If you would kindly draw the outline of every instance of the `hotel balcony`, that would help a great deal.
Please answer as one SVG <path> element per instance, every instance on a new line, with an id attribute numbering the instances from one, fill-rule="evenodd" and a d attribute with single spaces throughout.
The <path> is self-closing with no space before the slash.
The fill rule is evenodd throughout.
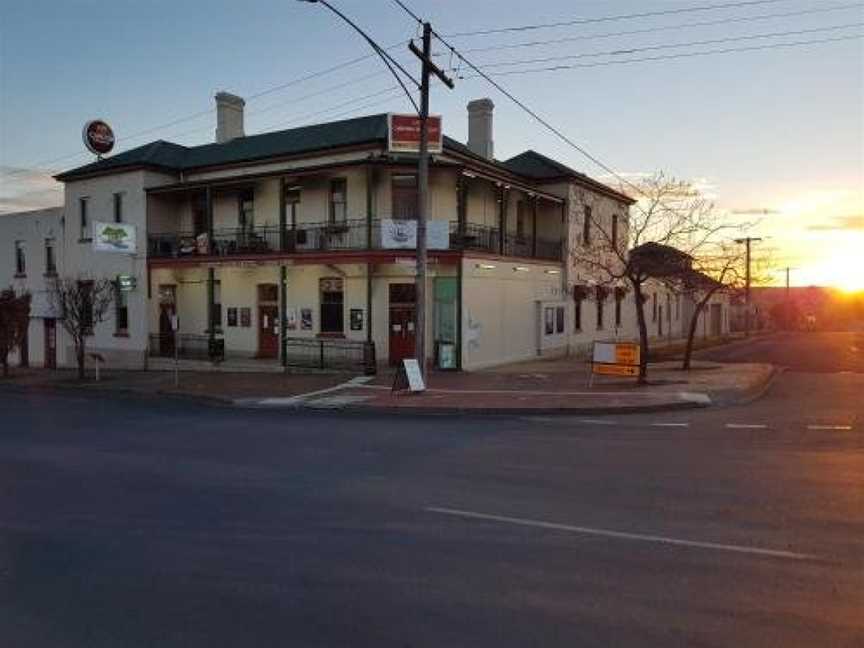
<path id="1" fill-rule="evenodd" d="M 159 232 L 148 235 L 148 256 L 152 259 L 177 259 L 195 257 L 215 257 L 275 255 L 393 249 L 382 245 L 381 220 L 374 220 L 370 222 L 365 219 L 353 219 L 335 223 L 322 222 L 297 224 L 296 228 L 261 227 L 214 229 L 211 238 L 208 233 L 182 232 Z M 560 261 L 562 256 L 562 241 L 508 231 L 502 240 L 499 228 L 466 222 L 461 232 L 458 221 L 450 221 L 447 250 L 477 252 L 512 257 L 553 261 Z"/>

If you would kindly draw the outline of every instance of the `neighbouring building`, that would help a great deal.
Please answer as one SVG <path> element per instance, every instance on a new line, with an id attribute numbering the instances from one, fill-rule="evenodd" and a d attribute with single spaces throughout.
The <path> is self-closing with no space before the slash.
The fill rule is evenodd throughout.
<path id="1" fill-rule="evenodd" d="M 52 306 L 47 290 L 47 282 L 57 274 L 62 262 L 63 230 L 62 207 L 0 215 L 0 241 L 5 248 L 0 256 L 0 289 L 11 287 L 18 292 L 28 291 L 32 294 L 31 309 L 31 318 L 26 341 L 21 351 L 11 358 L 13 363 L 25 366 L 29 365 L 52 368 L 57 366 L 58 317 Z"/>
<path id="2" fill-rule="evenodd" d="M 132 368 L 160 366 L 164 358 L 219 356 L 325 367 L 393 364 L 414 354 L 417 156 L 391 147 L 389 115 L 379 114 L 246 137 L 243 128 L 243 100 L 227 93 L 218 93 L 216 142 L 191 148 L 159 140 L 59 174 L 64 186 L 64 205 L 39 217 L 26 214 L 0 216 L 5 242 L 19 240 L 5 231 L 19 227 L 28 248 L 52 240 L 64 277 L 112 279 L 118 286 L 113 316 L 95 327 L 90 347 L 102 354 L 109 366 Z M 528 151 L 502 161 L 493 156 L 493 102 L 485 98 L 468 104 L 469 135 L 467 145 L 445 137 L 430 166 L 426 356 L 434 366 L 470 370 L 541 356 L 583 354 L 596 339 L 634 339 L 636 331 L 633 297 L 621 288 L 594 287 L 585 271 L 570 261 L 573 246 L 603 244 L 584 226 L 588 209 L 595 221 L 610 222 L 625 246 L 631 198 L 535 151 Z M 686 311 L 679 298 L 658 286 L 652 298 L 652 337 L 663 339 L 680 335 Z M 61 364 L 72 363 L 72 350 L 59 330 L 56 355 Z M 50 313 L 41 310 L 30 329 L 34 337 L 41 318 L 46 340 Z M 43 285 L 27 285 L 22 276 L 15 284 L 38 293 Z M 727 314 L 721 313 L 721 326 L 711 334 L 728 331 Z"/>

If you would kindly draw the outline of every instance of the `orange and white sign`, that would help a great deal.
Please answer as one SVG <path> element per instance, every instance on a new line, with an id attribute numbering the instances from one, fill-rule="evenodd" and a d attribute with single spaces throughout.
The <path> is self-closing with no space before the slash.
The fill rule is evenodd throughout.
<path id="1" fill-rule="evenodd" d="M 388 151 L 399 153 L 418 153 L 420 149 L 420 119 L 418 115 L 394 114 L 388 114 Z M 428 150 L 430 154 L 440 154 L 443 149 L 443 133 L 441 116 L 431 116 L 427 117 L 427 136 Z"/>
<path id="2" fill-rule="evenodd" d="M 638 343 L 632 342 L 595 342 L 593 346 L 592 359 L 592 373 L 603 375 L 638 376 L 640 362 L 640 347 Z"/>

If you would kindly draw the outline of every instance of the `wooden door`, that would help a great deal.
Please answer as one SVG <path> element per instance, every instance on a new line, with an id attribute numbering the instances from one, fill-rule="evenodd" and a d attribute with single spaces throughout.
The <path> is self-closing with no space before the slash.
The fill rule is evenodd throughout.
<path id="1" fill-rule="evenodd" d="M 275 305 L 259 305 L 258 329 L 259 333 L 258 340 L 258 358 L 274 358 L 278 357 L 279 338 L 278 333 L 278 307 Z"/>
<path id="2" fill-rule="evenodd" d="M 416 310 L 414 306 L 390 306 L 389 327 L 389 361 L 391 365 L 398 365 L 403 359 L 415 357 L 415 316 Z"/>
<path id="3" fill-rule="evenodd" d="M 47 318 L 43 320 L 44 322 L 44 367 L 50 369 L 56 369 L 56 320 L 51 318 Z"/>
<path id="4" fill-rule="evenodd" d="M 399 283 L 389 285 L 389 334 L 388 357 L 390 365 L 396 365 L 406 358 L 414 358 L 415 350 L 416 292 L 415 285 L 411 283 Z"/>

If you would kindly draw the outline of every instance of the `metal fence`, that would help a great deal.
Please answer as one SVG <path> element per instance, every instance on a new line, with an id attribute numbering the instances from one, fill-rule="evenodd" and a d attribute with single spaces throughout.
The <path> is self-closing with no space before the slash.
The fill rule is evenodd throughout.
<path id="1" fill-rule="evenodd" d="M 163 357 L 174 358 L 176 354 L 180 359 L 222 361 L 225 354 L 224 339 L 218 338 L 211 341 L 208 335 L 184 334 L 170 334 L 150 334 L 149 339 L 149 355 L 156 357 Z"/>
<path id="2" fill-rule="evenodd" d="M 376 359 L 374 343 L 371 342 L 324 338 L 320 339 L 304 338 L 287 338 L 285 362 L 287 366 L 307 368 L 326 369 L 335 369 L 351 371 L 358 371 L 368 375 L 376 374 Z"/>

